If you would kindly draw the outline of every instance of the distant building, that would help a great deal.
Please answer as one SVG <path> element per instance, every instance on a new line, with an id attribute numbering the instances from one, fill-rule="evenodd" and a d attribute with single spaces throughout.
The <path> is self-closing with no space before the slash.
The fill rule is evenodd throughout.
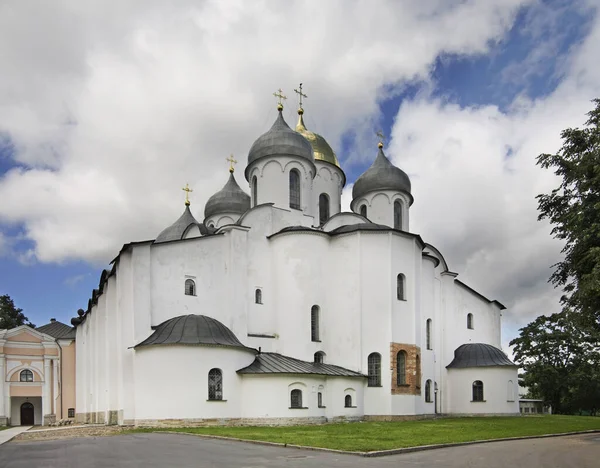
<path id="1" fill-rule="evenodd" d="M 544 404 L 544 400 L 538 399 L 525 399 L 521 398 L 519 401 L 519 410 L 521 414 L 551 414 L 552 410 L 551 406 Z"/>

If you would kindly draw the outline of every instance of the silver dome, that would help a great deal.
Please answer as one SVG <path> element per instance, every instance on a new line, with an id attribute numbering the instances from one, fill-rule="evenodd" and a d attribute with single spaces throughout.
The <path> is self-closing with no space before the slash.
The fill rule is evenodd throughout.
<path id="1" fill-rule="evenodd" d="M 353 201 L 370 192 L 386 190 L 392 190 L 405 192 L 410 195 L 411 189 L 411 183 L 407 174 L 403 171 L 392 164 L 385 155 L 382 148 L 379 148 L 378 155 L 373 163 L 356 181 L 352 189 Z"/>
<path id="2" fill-rule="evenodd" d="M 186 205 L 184 212 L 176 222 L 162 231 L 157 237 L 154 243 L 159 243 L 182 239 L 190 227 L 194 226 L 198 226 L 202 235 L 204 235 L 208 233 L 204 225 L 196 220 L 192 214 L 188 205 Z"/>
<path id="3" fill-rule="evenodd" d="M 205 218 L 207 218 L 215 214 L 224 213 L 231 213 L 242 214 L 250 209 L 250 196 L 241 189 L 237 183 L 232 172 L 231 171 L 229 179 L 225 185 L 221 190 L 210 197 L 206 203 L 204 212 Z"/>
<path id="4" fill-rule="evenodd" d="M 255 141 L 250 149 L 248 156 L 248 163 L 245 173 L 246 178 L 248 179 L 248 167 L 255 161 L 264 157 L 271 156 L 294 156 L 303 158 L 314 164 L 313 148 L 306 138 L 299 133 L 294 131 L 288 126 L 279 110 L 277 118 L 270 130 L 262 135 Z"/>

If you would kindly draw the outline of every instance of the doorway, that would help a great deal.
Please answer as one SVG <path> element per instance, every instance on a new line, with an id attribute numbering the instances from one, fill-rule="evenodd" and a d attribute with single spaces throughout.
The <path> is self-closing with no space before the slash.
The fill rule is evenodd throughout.
<path id="1" fill-rule="evenodd" d="M 33 404 L 29 402 L 26 402 L 21 405 L 20 410 L 20 419 L 21 425 L 26 425 L 30 426 L 34 425 L 34 408 Z"/>

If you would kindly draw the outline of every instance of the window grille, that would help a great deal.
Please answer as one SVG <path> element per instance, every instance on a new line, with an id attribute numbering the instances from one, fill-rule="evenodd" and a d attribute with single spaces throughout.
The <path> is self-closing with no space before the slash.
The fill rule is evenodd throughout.
<path id="1" fill-rule="evenodd" d="M 319 314 L 320 311 L 318 306 L 314 305 L 311 309 L 311 341 L 319 341 Z"/>
<path id="2" fill-rule="evenodd" d="M 329 219 L 330 215 L 330 202 L 329 198 L 327 194 L 324 193 L 319 196 L 319 221 L 321 226 Z"/>
<path id="3" fill-rule="evenodd" d="M 69 408 L 68 411 L 68 418 L 74 418 L 75 416 L 75 408 Z"/>
<path id="4" fill-rule="evenodd" d="M 187 279 L 185 282 L 185 295 L 195 296 L 196 292 L 195 287 L 195 283 L 192 279 Z"/>
<path id="5" fill-rule="evenodd" d="M 397 277 L 397 299 L 400 300 L 405 300 L 405 276 L 402 274 L 398 274 Z"/>
<path id="6" fill-rule="evenodd" d="M 394 203 L 394 229 L 402 230 L 402 205 L 400 201 L 396 200 Z"/>
<path id="7" fill-rule="evenodd" d="M 289 189 L 289 202 L 290 208 L 300 209 L 300 202 L 301 198 L 300 187 L 300 175 L 298 171 L 294 169 L 290 170 L 289 181 L 290 184 Z"/>
<path id="8" fill-rule="evenodd" d="M 405 351 L 401 351 L 397 353 L 397 363 L 396 368 L 397 366 L 397 385 L 406 385 L 406 356 L 407 356 Z"/>
<path id="9" fill-rule="evenodd" d="M 213 368 L 209 371 L 208 376 L 208 400 L 223 400 L 223 388 L 222 373 L 220 369 Z"/>
<path id="10" fill-rule="evenodd" d="M 22 370 L 20 373 L 20 381 L 23 382 L 33 382 L 33 373 L 31 370 L 25 369 L 27 370 Z"/>
<path id="11" fill-rule="evenodd" d="M 432 402 L 431 393 L 431 380 L 427 380 L 426 382 L 425 389 L 425 401 L 428 402 Z"/>
<path id="12" fill-rule="evenodd" d="M 475 401 L 484 401 L 483 384 L 483 382 L 478 380 L 473 382 L 473 391 L 472 400 Z"/>
<path id="13" fill-rule="evenodd" d="M 293 408 L 302 408 L 302 391 L 297 389 L 295 389 L 291 391 L 290 398 L 290 406 Z"/>
<path id="14" fill-rule="evenodd" d="M 368 387 L 376 387 L 381 386 L 381 356 L 377 353 L 371 353 L 368 357 Z"/>
<path id="15" fill-rule="evenodd" d="M 345 398 L 345 407 L 350 408 L 348 407 L 352 407 L 352 399 L 351 395 L 346 395 Z"/>

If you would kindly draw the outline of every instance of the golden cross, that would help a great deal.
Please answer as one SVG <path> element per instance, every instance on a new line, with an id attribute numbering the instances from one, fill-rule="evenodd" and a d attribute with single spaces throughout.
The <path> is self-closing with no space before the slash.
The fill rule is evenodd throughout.
<path id="1" fill-rule="evenodd" d="M 302 108 L 302 97 L 307 98 L 308 96 L 302 92 L 302 83 L 300 83 L 299 87 L 299 91 L 298 89 L 294 89 L 294 92 L 298 94 L 299 96 L 299 106 L 301 110 Z"/>
<path id="2" fill-rule="evenodd" d="M 236 162 L 239 162 L 234 159 L 232 154 L 225 160 L 228 161 L 230 163 L 229 172 L 232 173 L 234 172 L 234 164 L 238 163 Z"/>
<path id="3" fill-rule="evenodd" d="M 288 99 L 287 98 L 284 94 L 283 96 L 283 92 L 281 88 L 280 87 L 276 93 L 273 93 L 274 96 L 278 98 L 278 107 L 277 105 L 278 110 L 282 110 L 283 108 L 283 104 L 282 100 Z"/>
<path id="4" fill-rule="evenodd" d="M 188 187 L 190 186 L 186 183 L 186 185 L 182 190 L 186 192 L 186 194 L 185 205 L 188 206 L 190 205 L 189 197 L 189 193 L 194 191 Z"/>
<path id="5" fill-rule="evenodd" d="M 381 130 L 379 130 L 376 134 L 379 138 L 379 140 L 378 147 L 381 148 L 383 147 L 383 141 L 384 141 L 386 137 L 385 136 Z"/>

